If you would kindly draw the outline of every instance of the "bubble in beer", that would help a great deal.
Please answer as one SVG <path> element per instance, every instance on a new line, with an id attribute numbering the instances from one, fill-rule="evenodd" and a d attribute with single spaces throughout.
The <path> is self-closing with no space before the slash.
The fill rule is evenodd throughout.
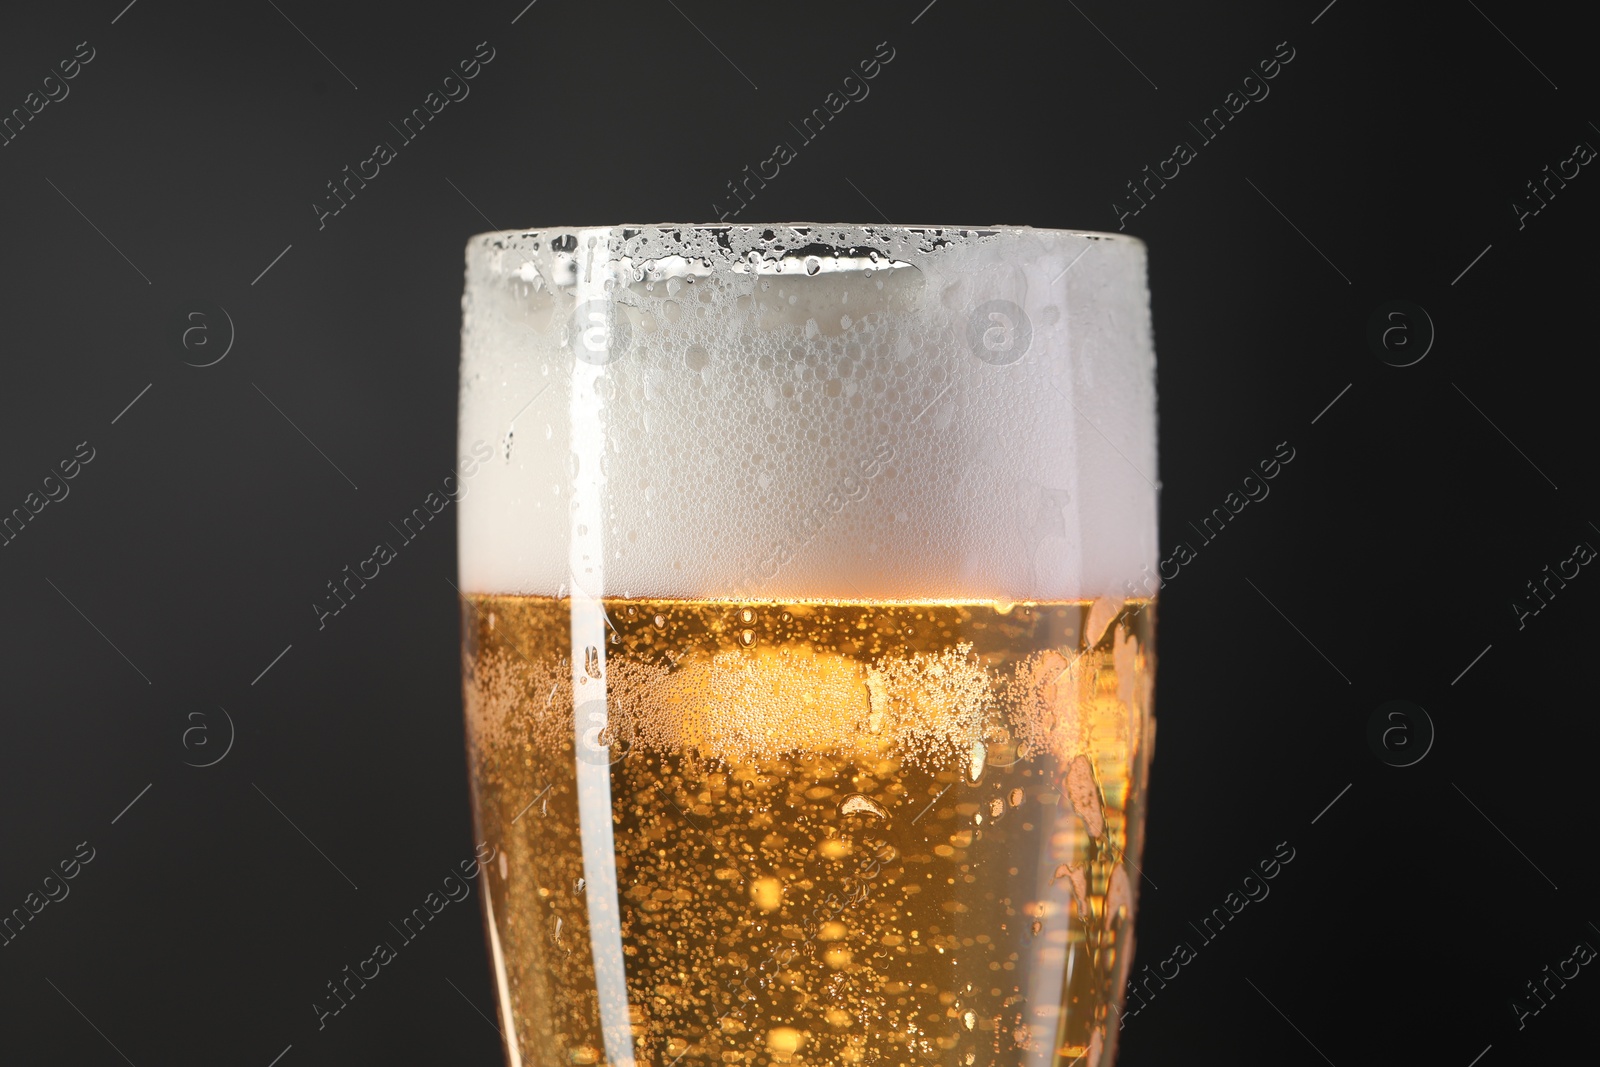
<path id="1" fill-rule="evenodd" d="M 750 891 L 750 897 L 763 912 L 771 912 L 776 910 L 781 906 L 783 894 L 782 883 L 777 879 L 768 877 L 755 880 L 752 884 Z"/>
<path id="2" fill-rule="evenodd" d="M 841 815 L 868 815 L 881 819 L 889 819 L 889 813 L 881 804 L 869 797 L 859 793 L 852 793 L 843 798 L 838 809 Z"/>
<path id="3" fill-rule="evenodd" d="M 768 1049 L 777 1054 L 790 1055 L 797 1051 L 803 1043 L 804 1038 L 800 1031 L 789 1027 L 777 1027 L 768 1031 L 766 1039 Z"/>

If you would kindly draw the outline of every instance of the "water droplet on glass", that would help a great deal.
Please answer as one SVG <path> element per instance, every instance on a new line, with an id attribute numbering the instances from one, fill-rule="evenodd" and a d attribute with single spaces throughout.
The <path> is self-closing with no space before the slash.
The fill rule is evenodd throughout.
<path id="1" fill-rule="evenodd" d="M 601 674 L 598 649 L 592 645 L 585 648 L 585 670 L 589 677 L 596 679 L 601 678 Z"/>
<path id="2" fill-rule="evenodd" d="M 581 893 L 584 891 L 586 884 L 585 878 L 580 877 L 576 880 L 575 889 L 575 893 Z"/>
<path id="3" fill-rule="evenodd" d="M 991 818 L 997 818 L 1001 816 L 1005 809 L 1004 801 L 997 797 L 991 799 L 989 806 Z"/>
<path id="4" fill-rule="evenodd" d="M 862 814 L 884 819 L 889 819 L 889 813 L 883 806 L 868 796 L 858 793 L 852 793 L 843 798 L 838 809 L 840 814 L 845 815 Z"/>
<path id="5" fill-rule="evenodd" d="M 739 636 L 740 643 L 749 648 L 755 642 L 755 635 L 753 631 L 746 629 L 741 632 Z"/>
<path id="6" fill-rule="evenodd" d="M 969 1031 L 974 1029 L 977 1021 L 975 1012 L 969 1010 L 963 1013 L 962 1019 L 965 1026 Z"/>
<path id="7" fill-rule="evenodd" d="M 755 615 L 752 610 L 747 608 L 740 611 L 740 621 L 746 625 L 753 623 Z"/>
<path id="8" fill-rule="evenodd" d="M 1037 936 L 1040 932 L 1042 928 L 1042 921 L 1035 920 L 1031 924 L 1030 928 L 1033 935 Z"/>
<path id="9" fill-rule="evenodd" d="M 1012 789 L 1009 794 L 1008 799 L 1010 806 L 1014 808 L 1020 806 L 1024 802 L 1025 796 L 1023 789 L 1019 787 Z"/>
<path id="10" fill-rule="evenodd" d="M 986 746 L 980 741 L 973 744 L 970 755 L 968 772 L 970 781 L 977 782 L 981 777 L 984 770 L 987 754 Z"/>

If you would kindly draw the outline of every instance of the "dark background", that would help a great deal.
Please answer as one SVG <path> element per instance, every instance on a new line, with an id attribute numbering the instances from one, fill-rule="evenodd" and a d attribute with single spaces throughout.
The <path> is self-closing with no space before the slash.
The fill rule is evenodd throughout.
<path id="1" fill-rule="evenodd" d="M 1600 946 L 1592 866 L 1596 725 L 1587 685 L 1600 581 L 1587 567 L 1520 629 L 1511 602 L 1583 540 L 1599 546 L 1590 371 L 1599 177 L 1586 167 L 1520 228 L 1512 205 L 1527 181 L 1599 139 L 1591 41 L 1561 5 L 1306 3 L 981 5 L 959 0 L 823 6 L 711 2 L 308 5 L 302 0 L 219 5 L 110 0 L 8 10 L 0 44 L 0 109 L 9 114 L 83 40 L 95 57 L 1 152 L 0 512 L 9 513 L 85 440 L 95 458 L 0 554 L 0 912 L 10 912 L 83 840 L 95 858 L 0 954 L 0 1061 L 90 1064 L 267 1063 L 296 1064 L 501 1063 L 477 901 L 449 908 L 373 987 L 319 1033 L 310 1002 L 472 848 L 460 711 L 452 524 L 435 525 L 322 632 L 309 604 L 396 517 L 440 483 L 453 461 L 462 247 L 471 233 L 514 226 L 712 220 L 712 202 L 885 39 L 896 58 L 738 220 L 999 224 L 1115 230 L 1124 184 L 1188 139 L 1200 152 L 1126 227 L 1148 242 L 1159 367 L 1163 545 L 1189 539 L 1200 551 L 1161 595 L 1159 725 L 1135 968 L 1160 960 L 1281 841 L 1296 859 L 1123 1030 L 1123 1067 L 1184 1062 L 1445 1064 L 1543 1062 L 1586 1031 L 1600 988 L 1590 966 L 1520 1028 L 1511 1001 L 1581 941 Z M 496 56 L 456 102 L 320 231 L 311 204 L 483 40 Z M 1392 367 L 1366 339 L 1373 311 L 1400 298 L 1425 308 L 1437 336 L 1421 363 Z M 1211 545 L 1187 530 L 1283 440 L 1297 458 Z M 1189 130 L 1284 40 L 1295 57 L 1211 145 Z M 1413 711 L 1385 750 L 1367 741 L 1373 709 L 1395 698 L 1426 708 L 1432 731 Z M 205 332 L 180 345 L 187 312 L 211 306 Z M 1412 311 L 1404 334 L 1420 353 L 1429 329 Z"/>

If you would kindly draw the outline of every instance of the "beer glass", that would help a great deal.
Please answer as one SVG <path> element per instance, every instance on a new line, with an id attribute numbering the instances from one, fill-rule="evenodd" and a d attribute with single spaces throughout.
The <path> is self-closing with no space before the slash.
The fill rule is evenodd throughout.
<path id="1" fill-rule="evenodd" d="M 465 707 L 477 833 L 498 851 L 485 876 L 486 929 L 509 1063 L 537 1067 L 814 1064 L 992 1067 L 1110 1064 L 1128 971 L 1150 753 L 1156 541 L 1154 367 L 1143 244 L 1119 235 L 1032 229 L 773 224 L 619 226 L 485 233 L 467 245 L 460 397 L 461 476 L 472 484 L 459 509 Z"/>

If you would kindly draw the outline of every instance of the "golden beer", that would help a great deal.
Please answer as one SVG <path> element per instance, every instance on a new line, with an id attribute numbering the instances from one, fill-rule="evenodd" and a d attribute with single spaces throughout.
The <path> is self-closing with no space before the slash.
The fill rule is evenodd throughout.
<path id="1" fill-rule="evenodd" d="M 640 1064 L 941 1064 L 953 1067 L 1100 1062 L 1118 1031 L 1109 1005 L 1126 982 L 1150 742 L 1151 613 L 1146 602 L 965 603 L 819 602 L 738 604 L 703 600 L 605 600 L 606 644 L 568 660 L 571 607 L 564 599 L 489 595 L 464 598 L 466 697 L 479 832 L 502 856 L 488 877 L 496 960 L 522 1064 L 587 1065 L 605 1060 L 580 830 L 578 767 L 599 765 L 609 777 L 626 1001 L 620 1004 Z M 606 725 L 587 735 L 581 717 L 604 685 Z"/>
<path id="2" fill-rule="evenodd" d="M 1154 589 L 1142 583 L 1157 564 L 1153 353 L 1143 245 L 1123 236 L 1047 230 L 791 224 L 582 227 L 480 234 L 468 244 L 463 315 L 457 511 L 466 717 L 477 834 L 499 853 L 484 877 L 485 928 L 509 1067 L 1111 1067 L 1131 951 L 1151 743 Z"/>

